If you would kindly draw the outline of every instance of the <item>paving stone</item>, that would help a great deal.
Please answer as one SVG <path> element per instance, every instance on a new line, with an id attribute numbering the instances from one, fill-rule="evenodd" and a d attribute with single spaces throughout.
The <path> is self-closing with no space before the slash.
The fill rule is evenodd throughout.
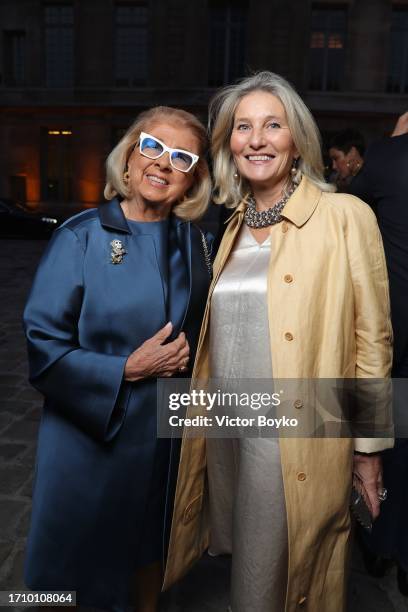
<path id="1" fill-rule="evenodd" d="M 24 384 L 28 384 L 29 372 L 28 364 L 25 362 L 17 365 L 15 367 L 12 371 L 15 375 L 16 374 L 23 376 Z"/>
<path id="2" fill-rule="evenodd" d="M 22 324 L 21 322 L 12 323 L 8 324 L 7 328 L 7 332 L 22 332 L 23 329 Z M 20 319 L 20 314 L 19 312 L 18 319 Z"/>
<path id="3" fill-rule="evenodd" d="M 18 385 L 25 384 L 25 380 L 24 380 L 23 376 L 19 375 L 15 373 L 10 373 L 6 374 L 2 373 L 0 375 L 0 385 L 4 385 L 13 386 Z"/>
<path id="4" fill-rule="evenodd" d="M 14 531 L 19 524 L 24 513 L 27 512 L 27 502 L 25 501 L 8 499 L 2 499 L 0 502 L 0 540 L 11 539 L 14 535 Z"/>
<path id="5" fill-rule="evenodd" d="M 12 350 L 0 347 L 0 360 L 9 361 L 13 360 L 18 361 L 25 359 L 26 355 L 26 347 L 20 343 L 20 349 L 18 350 L 14 349 Z"/>
<path id="6" fill-rule="evenodd" d="M 27 504 L 26 509 L 20 517 L 17 523 L 16 531 L 17 537 L 26 538 L 28 534 L 31 512 L 31 504 Z"/>
<path id="7" fill-rule="evenodd" d="M 0 541 L 0 567 L 3 563 L 8 557 L 14 545 L 12 541 L 8 540 L 4 540 Z"/>
<path id="8" fill-rule="evenodd" d="M 19 461 L 20 463 L 25 465 L 34 466 L 36 457 L 37 450 L 37 446 L 36 444 L 32 444 L 30 445 L 26 446 L 26 450 L 23 455 L 19 457 Z"/>
<path id="9" fill-rule="evenodd" d="M 33 400 L 28 401 L 19 399 L 20 400 L 13 399 L 9 400 L 1 401 L 0 410 L 0 414 L 3 412 L 7 412 L 15 416 L 21 416 L 33 407 Z"/>
<path id="10" fill-rule="evenodd" d="M 7 461 L 15 459 L 25 451 L 27 450 L 27 446 L 24 444 L 0 443 L 0 459 Z"/>
<path id="11" fill-rule="evenodd" d="M 13 420 L 14 416 L 9 413 L 3 411 L 1 412 L 0 413 L 0 430 L 4 430 Z M 1 401 L 0 404 L 1 406 Z"/>
<path id="12" fill-rule="evenodd" d="M 4 589 L 7 590 L 11 589 L 20 590 L 26 590 L 23 580 L 23 572 L 25 555 L 25 551 L 21 548 L 16 550 L 14 554 L 13 560 L 6 575 L 4 579 Z"/>
<path id="13" fill-rule="evenodd" d="M 20 496 L 23 496 L 29 499 L 32 497 L 33 482 L 34 468 L 34 461 L 32 464 L 28 464 L 29 469 L 30 473 L 30 476 L 27 481 L 20 490 L 19 493 Z"/>
<path id="14" fill-rule="evenodd" d="M 15 395 L 15 399 L 19 400 L 28 401 L 32 400 L 37 401 L 41 401 L 43 400 L 43 396 L 35 389 L 31 387 L 27 386 Z"/>
<path id="15" fill-rule="evenodd" d="M 17 493 L 22 486 L 29 478 L 32 471 L 29 466 L 11 465 L 0 467 L 0 494 L 9 495 Z"/>
<path id="16" fill-rule="evenodd" d="M 5 345 L 9 347 L 13 347 L 16 349 L 21 349 L 22 345 L 22 342 L 24 342 L 24 334 L 22 329 L 18 332 L 14 332 L 6 334 L 6 335 L 2 341 Z"/>
<path id="17" fill-rule="evenodd" d="M 12 398 L 16 396 L 18 392 L 18 388 L 17 390 L 16 387 L 3 385 L 1 386 L 0 387 L 0 402 L 4 399 L 8 399 Z"/>
<path id="18" fill-rule="evenodd" d="M 41 419 L 42 411 L 42 402 L 43 401 L 40 401 L 35 403 L 35 404 L 32 408 L 28 410 L 24 417 L 24 419 L 26 419 L 30 421 L 38 421 Z M 41 400 L 42 400 L 42 396 L 41 395 Z"/>
<path id="19" fill-rule="evenodd" d="M 17 370 L 21 365 L 21 360 L 14 360 L 0 359 L 0 371 L 3 372 L 13 372 Z"/>
<path id="20" fill-rule="evenodd" d="M 27 420 L 24 418 L 15 422 L 2 432 L 2 436 L 3 436 L 11 440 L 19 441 L 20 440 L 27 441 L 31 441 L 37 437 L 39 423 L 37 422 L 39 421 Z"/>

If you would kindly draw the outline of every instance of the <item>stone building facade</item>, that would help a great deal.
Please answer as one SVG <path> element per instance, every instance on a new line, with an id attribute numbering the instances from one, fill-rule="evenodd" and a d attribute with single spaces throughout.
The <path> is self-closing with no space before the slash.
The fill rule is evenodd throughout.
<path id="1" fill-rule="evenodd" d="M 205 121 L 207 102 L 216 88 L 254 70 L 269 69 L 278 72 L 293 82 L 313 112 L 325 137 L 344 127 L 358 127 L 369 140 L 388 133 L 397 116 L 408 108 L 408 0 L 354 0 L 313 2 L 309 0 L 50 0 L 3 0 L 0 4 L 0 181 L 0 195 L 26 200 L 33 203 L 43 201 L 94 204 L 101 200 L 104 183 L 104 162 L 109 151 L 140 110 L 158 104 L 181 106 L 196 113 Z"/>

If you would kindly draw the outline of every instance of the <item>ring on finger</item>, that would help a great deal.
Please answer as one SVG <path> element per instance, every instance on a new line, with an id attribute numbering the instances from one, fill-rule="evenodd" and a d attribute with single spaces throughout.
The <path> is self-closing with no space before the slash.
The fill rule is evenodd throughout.
<path id="1" fill-rule="evenodd" d="M 388 493 L 386 488 L 379 488 L 377 492 L 379 501 L 382 502 L 386 500 L 387 498 L 387 493 Z"/>

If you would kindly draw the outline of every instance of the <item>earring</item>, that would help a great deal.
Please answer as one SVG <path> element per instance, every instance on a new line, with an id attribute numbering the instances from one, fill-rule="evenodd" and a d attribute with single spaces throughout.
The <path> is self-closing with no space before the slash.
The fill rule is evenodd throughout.
<path id="1" fill-rule="evenodd" d="M 126 170 L 123 175 L 123 179 L 125 184 L 128 184 L 130 177 L 128 170 Z"/>
<path id="2" fill-rule="evenodd" d="M 233 175 L 234 179 L 237 180 L 239 179 L 239 175 L 237 169 L 235 169 L 235 171 Z"/>
<path id="3" fill-rule="evenodd" d="M 296 175 L 298 171 L 298 164 L 299 158 L 294 158 L 292 163 L 291 172 L 292 177 L 293 179 Z"/>

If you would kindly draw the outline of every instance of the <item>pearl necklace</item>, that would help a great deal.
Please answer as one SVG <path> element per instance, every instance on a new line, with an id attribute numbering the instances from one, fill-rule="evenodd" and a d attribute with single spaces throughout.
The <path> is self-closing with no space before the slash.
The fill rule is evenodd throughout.
<path id="1" fill-rule="evenodd" d="M 292 184 L 287 193 L 276 203 L 271 207 L 265 210 L 259 211 L 256 210 L 256 202 L 252 194 L 247 201 L 247 207 L 244 214 L 244 220 L 247 225 L 252 228 L 263 228 L 281 222 L 283 219 L 281 213 L 285 205 L 295 190 L 298 185 Z"/>

